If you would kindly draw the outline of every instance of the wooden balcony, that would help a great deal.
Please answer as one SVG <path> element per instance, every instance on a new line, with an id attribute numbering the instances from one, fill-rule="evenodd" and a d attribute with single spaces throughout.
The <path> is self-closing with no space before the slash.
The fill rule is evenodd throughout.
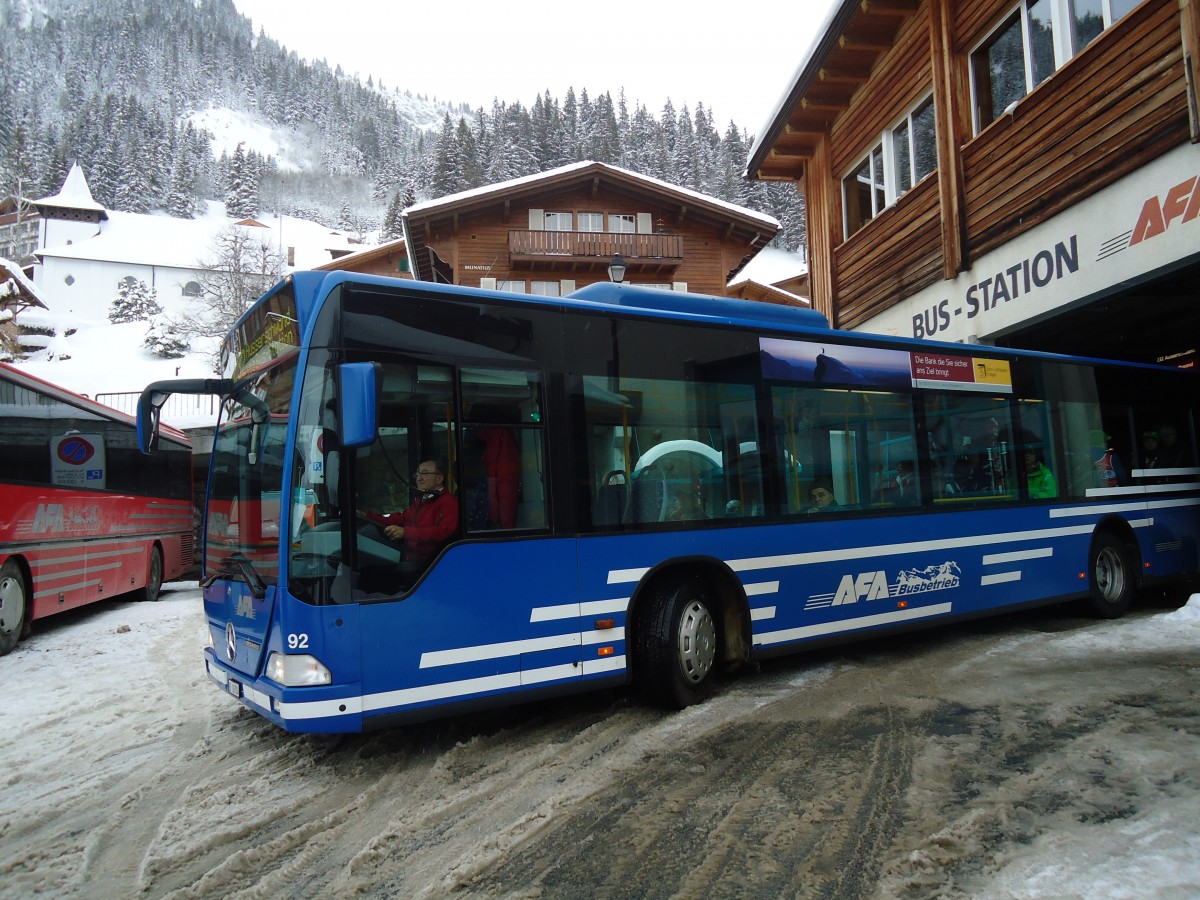
<path id="1" fill-rule="evenodd" d="M 645 234 L 555 231 L 509 230 L 509 260 L 511 269 L 562 271 L 586 271 L 606 268 L 614 255 L 619 255 L 625 260 L 628 270 L 643 273 L 674 271 L 683 262 L 683 236 L 675 234 Z"/>

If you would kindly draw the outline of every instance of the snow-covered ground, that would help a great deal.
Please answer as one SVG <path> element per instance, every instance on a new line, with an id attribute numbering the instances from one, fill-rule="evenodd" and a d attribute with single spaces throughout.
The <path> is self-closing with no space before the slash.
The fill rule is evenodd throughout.
<path id="1" fill-rule="evenodd" d="M 1200 707 L 1200 595 L 1178 610 L 1166 603 L 1108 623 L 1045 610 L 782 662 L 735 680 L 705 704 L 671 715 L 604 694 L 337 740 L 287 735 L 241 707 L 206 681 L 199 660 L 203 615 L 195 583 L 167 585 L 160 603 L 108 602 L 46 620 L 0 664 L 5 700 L 0 710 L 0 896 L 446 896 L 814 896 L 1056 898 L 1179 898 L 1200 896 Z"/>

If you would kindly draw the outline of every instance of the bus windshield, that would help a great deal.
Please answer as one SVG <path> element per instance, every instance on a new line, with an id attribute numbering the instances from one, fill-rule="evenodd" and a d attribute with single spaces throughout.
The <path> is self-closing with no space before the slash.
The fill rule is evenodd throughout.
<path id="1" fill-rule="evenodd" d="M 207 506 L 205 545 L 205 575 L 219 574 L 246 580 L 256 587 L 277 582 L 283 461 L 288 411 L 296 359 L 293 354 L 275 367 L 260 371 L 243 385 L 244 391 L 224 401 L 214 443 Z M 262 415 L 260 403 L 266 403 L 266 417 Z"/>

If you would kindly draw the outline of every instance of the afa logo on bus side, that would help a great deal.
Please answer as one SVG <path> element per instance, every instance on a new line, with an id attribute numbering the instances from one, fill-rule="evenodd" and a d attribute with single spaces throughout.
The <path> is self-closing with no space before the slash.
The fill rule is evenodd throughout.
<path id="1" fill-rule="evenodd" d="M 957 562 L 948 561 L 937 565 L 902 570 L 897 573 L 893 582 L 886 571 L 882 570 L 843 575 L 836 590 L 832 595 L 815 595 L 810 598 L 808 606 L 836 606 L 868 601 L 898 597 L 957 588 L 961 582 L 961 571 Z"/>

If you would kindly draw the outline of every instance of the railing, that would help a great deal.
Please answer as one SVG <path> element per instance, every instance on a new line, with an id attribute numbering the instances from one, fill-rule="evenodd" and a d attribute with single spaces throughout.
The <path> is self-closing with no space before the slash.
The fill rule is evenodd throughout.
<path id="1" fill-rule="evenodd" d="M 215 422 L 218 410 L 218 398 L 214 395 L 170 394 L 162 408 L 161 419 L 167 423 L 183 420 L 190 422 L 201 419 L 210 418 Z M 93 399 L 97 402 L 130 415 L 136 415 L 137 402 L 141 392 L 109 392 L 95 394 Z"/>
<path id="2" fill-rule="evenodd" d="M 628 262 L 643 259 L 662 259 L 681 260 L 683 255 L 683 235 L 556 231 L 509 230 L 509 252 L 514 256 L 552 256 L 589 257 L 606 261 L 618 253 Z"/>

